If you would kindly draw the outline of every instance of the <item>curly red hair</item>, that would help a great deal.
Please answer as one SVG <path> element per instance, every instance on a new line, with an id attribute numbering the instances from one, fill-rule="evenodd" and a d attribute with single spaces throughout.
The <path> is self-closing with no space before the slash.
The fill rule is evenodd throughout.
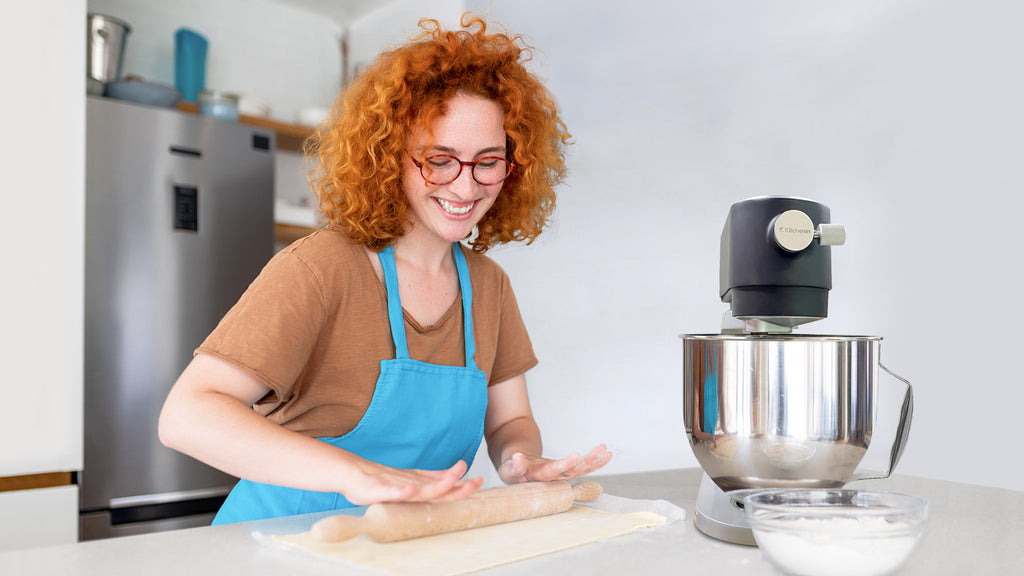
<path id="1" fill-rule="evenodd" d="M 402 184 L 402 164 L 409 135 L 420 129 L 428 130 L 445 112 L 445 103 L 458 92 L 476 93 L 502 105 L 509 158 L 515 165 L 495 202 L 478 224 L 476 237 L 469 244 L 480 254 L 496 244 L 517 241 L 532 242 L 542 231 L 555 207 L 554 187 L 566 179 L 564 150 L 572 138 L 557 113 L 555 100 L 538 78 L 524 67 L 533 55 L 521 37 L 504 32 L 488 33 L 485 20 L 466 14 L 461 21 L 462 30 L 444 30 L 436 20 L 424 19 L 418 22 L 423 31 L 409 43 L 381 54 L 337 100 L 329 117 L 306 143 L 306 155 L 318 166 L 310 174 L 310 182 L 319 200 L 321 213 L 331 223 L 342 228 L 352 239 L 375 250 L 383 249 L 405 233 L 408 205 Z"/>

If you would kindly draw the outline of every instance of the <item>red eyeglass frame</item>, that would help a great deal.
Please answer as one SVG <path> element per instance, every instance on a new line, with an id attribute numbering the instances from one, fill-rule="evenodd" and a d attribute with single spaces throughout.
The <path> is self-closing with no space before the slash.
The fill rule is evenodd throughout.
<path id="1" fill-rule="evenodd" d="M 469 166 L 471 169 L 471 176 L 475 182 L 483 186 L 493 186 L 504 182 L 512 172 L 517 165 L 507 158 L 495 156 L 486 156 L 473 161 L 466 162 L 454 156 L 447 154 L 435 154 L 424 157 L 424 161 L 439 157 L 450 158 L 459 164 L 459 170 L 451 180 L 443 183 L 438 183 L 432 182 L 423 174 L 423 170 L 425 163 L 419 161 L 411 155 L 408 156 L 419 170 L 421 176 L 426 183 L 435 186 L 441 186 L 449 184 L 459 178 L 464 167 Z M 486 160 L 500 160 L 508 163 L 508 169 L 503 178 L 497 182 L 489 184 L 483 183 L 476 179 L 475 172 L 476 165 Z"/>

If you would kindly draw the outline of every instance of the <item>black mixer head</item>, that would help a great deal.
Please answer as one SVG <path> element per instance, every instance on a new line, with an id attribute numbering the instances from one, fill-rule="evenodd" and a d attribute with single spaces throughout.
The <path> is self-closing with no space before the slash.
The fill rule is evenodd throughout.
<path id="1" fill-rule="evenodd" d="M 763 322 L 785 329 L 826 317 L 828 312 L 828 294 L 831 287 L 831 246 L 845 242 L 845 230 L 840 226 L 830 224 L 829 207 L 814 201 L 795 197 L 768 196 L 753 198 L 734 204 L 731 208 L 721 236 L 720 293 L 722 301 L 730 304 L 733 316 L 747 322 Z"/>

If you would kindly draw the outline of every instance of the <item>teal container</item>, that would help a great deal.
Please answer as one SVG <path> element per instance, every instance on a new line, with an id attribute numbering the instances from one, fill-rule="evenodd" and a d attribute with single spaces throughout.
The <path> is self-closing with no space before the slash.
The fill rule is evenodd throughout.
<path id="1" fill-rule="evenodd" d="M 208 43 L 204 36 L 193 30 L 181 28 L 175 32 L 175 87 L 181 92 L 183 101 L 197 103 L 199 93 L 205 88 L 206 64 Z"/>

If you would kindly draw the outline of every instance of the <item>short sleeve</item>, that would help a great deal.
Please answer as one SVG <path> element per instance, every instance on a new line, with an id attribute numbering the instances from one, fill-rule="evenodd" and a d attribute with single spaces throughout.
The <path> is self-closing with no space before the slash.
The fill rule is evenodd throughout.
<path id="1" fill-rule="evenodd" d="M 304 368 L 315 345 L 326 314 L 325 300 L 321 281 L 307 264 L 293 252 L 285 251 L 278 254 L 271 260 L 196 352 L 211 355 L 226 361 L 248 372 L 267 384 L 278 396 L 277 401 L 283 401 L 290 396 L 292 386 Z"/>
<path id="2" fill-rule="evenodd" d="M 509 278 L 505 272 L 499 268 L 498 288 L 500 303 L 500 314 L 497 325 L 497 340 L 494 361 L 491 371 L 490 384 L 495 384 L 524 373 L 538 364 L 538 360 L 535 355 L 529 335 L 518 306 Z"/>

